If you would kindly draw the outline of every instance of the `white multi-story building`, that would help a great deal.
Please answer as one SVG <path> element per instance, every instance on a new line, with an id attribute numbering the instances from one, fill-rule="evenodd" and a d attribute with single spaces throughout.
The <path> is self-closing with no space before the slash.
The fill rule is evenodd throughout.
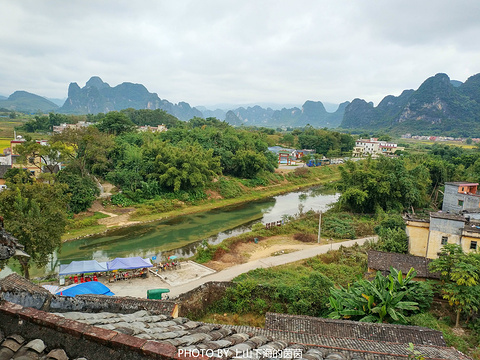
<path id="1" fill-rule="evenodd" d="M 370 139 L 358 139 L 353 150 L 352 157 L 364 157 L 368 156 L 377 157 L 380 155 L 394 155 L 395 151 L 404 150 L 404 148 L 397 145 L 397 144 L 384 141 L 378 141 L 375 137 Z"/>

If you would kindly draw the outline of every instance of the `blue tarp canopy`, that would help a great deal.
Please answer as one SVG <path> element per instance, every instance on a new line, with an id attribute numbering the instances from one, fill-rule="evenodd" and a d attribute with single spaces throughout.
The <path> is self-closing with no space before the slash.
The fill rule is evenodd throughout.
<path id="1" fill-rule="evenodd" d="M 74 297 L 77 295 L 88 294 L 105 295 L 112 296 L 114 295 L 107 286 L 103 285 L 103 284 L 96 281 L 92 281 L 90 282 L 82 283 L 57 292 L 56 295 L 60 295 Z"/>
<path id="2" fill-rule="evenodd" d="M 60 267 L 59 275 L 80 274 L 84 273 L 99 272 L 107 272 L 107 268 L 104 264 L 103 266 L 95 260 L 89 260 L 87 261 L 73 261 L 69 264 L 61 264 Z"/>
<path id="3" fill-rule="evenodd" d="M 140 257 L 132 257 L 128 258 L 117 258 L 111 261 L 107 262 L 107 268 L 109 271 L 114 270 L 123 269 L 127 270 L 128 269 L 134 269 L 152 267 L 152 265 L 149 259 L 143 259 Z"/>

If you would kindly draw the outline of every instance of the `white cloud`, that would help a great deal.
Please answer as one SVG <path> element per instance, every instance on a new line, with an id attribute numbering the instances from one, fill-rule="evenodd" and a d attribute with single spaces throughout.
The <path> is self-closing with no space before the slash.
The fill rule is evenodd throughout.
<path id="1" fill-rule="evenodd" d="M 243 0 L 162 1 L 146 0 L 141 2 L 102 0 L 42 1 L 28 0 L 14 1 L 0 0 L 3 16 L 0 26 L 0 79 L 0 94 L 7 95 L 19 89 L 50 97 L 66 97 L 69 82 L 76 82 L 82 87 L 91 76 L 97 75 L 112 86 L 126 81 L 144 84 L 148 90 L 172 102 L 185 101 L 192 104 L 276 102 L 302 104 L 306 99 L 337 103 L 358 97 L 378 103 L 386 94 L 399 95 L 403 89 L 416 88 L 428 77 L 440 72 L 462 81 L 480 71 L 480 21 L 480 3 L 468 0 L 380 1 L 330 1 L 322 0 L 272 1 Z"/>

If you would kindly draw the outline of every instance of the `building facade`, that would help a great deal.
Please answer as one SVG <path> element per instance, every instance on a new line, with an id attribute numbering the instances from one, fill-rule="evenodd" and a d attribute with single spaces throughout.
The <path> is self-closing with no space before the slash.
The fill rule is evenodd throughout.
<path id="1" fill-rule="evenodd" d="M 450 182 L 445 184 L 444 198 L 441 212 L 432 212 L 428 219 L 421 219 L 410 217 L 405 217 L 406 225 L 406 231 L 409 238 L 409 253 L 413 255 L 426 257 L 432 259 L 437 258 L 443 246 L 447 244 L 456 244 L 462 247 L 464 252 L 477 251 L 480 244 L 480 197 L 477 193 L 477 183 L 459 182 Z"/>
<path id="2" fill-rule="evenodd" d="M 446 212 L 459 213 L 464 210 L 475 209 L 480 209 L 480 195 L 477 195 L 477 191 L 478 183 L 458 182 L 445 182 L 444 198 L 442 206 L 442 211 Z"/>
<path id="3" fill-rule="evenodd" d="M 356 140 L 352 155 L 354 157 L 364 157 L 368 156 L 377 157 L 382 155 L 385 156 L 390 156 L 394 155 L 396 151 L 404 150 L 404 148 L 400 147 L 396 144 L 383 141 L 378 141 L 375 137 L 370 139 L 360 139 Z"/>

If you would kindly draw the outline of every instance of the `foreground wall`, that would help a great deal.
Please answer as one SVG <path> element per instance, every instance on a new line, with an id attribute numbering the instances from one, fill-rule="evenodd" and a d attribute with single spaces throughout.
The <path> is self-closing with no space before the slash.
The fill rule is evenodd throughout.
<path id="1" fill-rule="evenodd" d="M 61 296 L 51 294 L 48 290 L 34 284 L 17 274 L 11 274 L 0 281 L 0 299 L 27 307 L 31 307 L 39 310 L 55 312 L 75 311 L 92 312 L 98 312 L 103 311 L 128 314 L 141 310 L 147 310 L 160 314 L 177 317 L 178 315 L 178 307 L 175 301 L 143 299 L 131 297 L 113 297 L 102 295 L 78 295 L 74 297 Z"/>
<path id="2" fill-rule="evenodd" d="M 230 282 L 207 282 L 196 288 L 179 296 L 176 300 L 179 304 L 180 308 L 179 309 L 178 315 L 181 316 L 197 318 L 203 315 L 208 306 L 222 298 L 228 288 L 234 286 L 234 283 Z"/>
<path id="3" fill-rule="evenodd" d="M 18 334 L 29 340 L 39 338 L 50 348 L 61 348 L 72 358 L 82 357 L 92 360 L 114 360 L 167 359 L 178 359 L 176 348 L 171 345 L 143 339 L 101 328 L 66 319 L 55 315 L 31 308 L 25 308 L 17 304 L 0 301 L 0 330 L 6 335 Z"/>

